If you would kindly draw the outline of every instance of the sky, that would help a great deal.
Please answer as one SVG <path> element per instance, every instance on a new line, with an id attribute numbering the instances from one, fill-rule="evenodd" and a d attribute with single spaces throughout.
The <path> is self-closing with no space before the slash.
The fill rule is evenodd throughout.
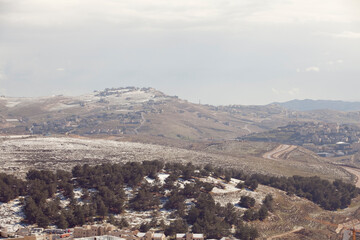
<path id="1" fill-rule="evenodd" d="M 192 102 L 217 105 L 241 104 L 245 105 L 287 101 L 293 99 L 323 99 L 360 101 L 360 0 L 150 0 L 0 0 L 0 95 L 24 97 L 47 96 L 60 94 L 77 95 L 107 88 L 132 86 L 141 87 L 152 87 L 170 95 L 175 95 Z"/>

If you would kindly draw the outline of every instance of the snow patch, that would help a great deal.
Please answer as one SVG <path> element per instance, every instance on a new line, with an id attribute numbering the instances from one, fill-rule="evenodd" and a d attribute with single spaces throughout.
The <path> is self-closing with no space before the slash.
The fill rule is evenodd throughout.
<path id="1" fill-rule="evenodd" d="M 20 198 L 17 198 L 7 203 L 1 203 L 0 201 L 0 226 L 7 228 L 8 233 L 9 232 L 15 232 L 20 228 L 24 227 L 24 224 L 20 223 L 25 216 L 20 202 Z"/>

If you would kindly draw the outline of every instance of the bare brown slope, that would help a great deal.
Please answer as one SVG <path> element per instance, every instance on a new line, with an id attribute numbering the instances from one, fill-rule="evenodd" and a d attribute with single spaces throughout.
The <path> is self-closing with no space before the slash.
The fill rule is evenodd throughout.
<path id="1" fill-rule="evenodd" d="M 0 98 L 0 116 L 4 119 L 19 119 L 19 122 L 12 122 L 0 126 L 0 133 L 11 134 L 15 133 L 20 134 L 30 133 L 41 134 L 63 134 L 68 133 L 82 135 L 89 135 L 102 134 L 123 136 L 124 135 L 134 135 L 161 136 L 168 138 L 190 141 L 206 140 L 213 139 L 218 140 L 231 139 L 251 133 L 255 133 L 269 130 L 279 126 L 286 125 L 289 121 L 298 120 L 315 120 L 343 122 L 355 122 L 360 120 L 360 115 L 355 113 L 346 113 L 329 111 L 301 112 L 288 111 L 276 105 L 258 106 L 241 106 L 237 105 L 216 107 L 207 105 L 194 104 L 177 98 L 169 96 L 150 88 L 143 89 L 131 88 L 110 89 L 74 97 L 58 96 L 38 98 Z"/>
<path id="2" fill-rule="evenodd" d="M 301 176 L 318 176 L 325 179 L 334 180 L 339 176 L 344 180 L 350 182 L 354 182 L 355 180 L 354 176 L 339 166 L 333 164 L 326 159 L 318 157 L 315 153 L 304 148 L 292 146 L 286 147 L 278 147 L 282 146 L 275 143 L 227 141 L 226 142 L 222 142 L 202 144 L 198 144 L 197 148 L 199 151 L 203 151 L 236 157 L 243 159 L 252 159 L 252 165 L 256 166 L 260 169 L 266 169 L 266 172 L 277 175 L 286 176 L 300 175 Z M 266 156 L 272 156 L 271 158 L 267 158 Z"/>

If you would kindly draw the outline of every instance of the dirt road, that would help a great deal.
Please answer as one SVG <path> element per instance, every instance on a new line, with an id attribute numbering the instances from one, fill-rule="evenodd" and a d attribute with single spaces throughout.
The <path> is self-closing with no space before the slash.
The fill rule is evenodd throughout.
<path id="1" fill-rule="evenodd" d="M 146 120 L 143 113 L 141 113 L 141 118 L 140 125 L 135 128 L 134 129 L 135 134 L 138 134 L 138 129 L 142 127 L 146 121 Z"/>
<path id="2" fill-rule="evenodd" d="M 287 236 L 288 235 L 299 231 L 304 229 L 304 227 L 298 227 L 293 230 L 288 232 L 287 232 L 277 235 L 270 237 L 267 238 L 267 240 L 271 240 Z"/>
<path id="3" fill-rule="evenodd" d="M 344 168 L 346 171 L 350 172 L 350 173 L 355 175 L 357 179 L 356 182 L 355 186 L 360 188 L 360 169 L 353 168 L 347 167 L 341 167 Z"/>
<path id="4" fill-rule="evenodd" d="M 263 155 L 263 158 L 274 160 L 275 160 L 279 159 L 281 155 L 288 153 L 289 153 L 297 148 L 297 146 L 291 145 L 282 144 L 280 145 L 274 149 L 268 152 Z"/>
<path id="5" fill-rule="evenodd" d="M 248 128 L 248 124 L 246 124 L 242 129 L 246 130 L 246 132 L 247 130 L 249 134 L 253 132 Z"/>

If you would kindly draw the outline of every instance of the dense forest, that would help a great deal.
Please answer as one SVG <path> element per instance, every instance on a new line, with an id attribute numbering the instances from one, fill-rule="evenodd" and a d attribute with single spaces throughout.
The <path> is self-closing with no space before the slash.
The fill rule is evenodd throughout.
<path id="1" fill-rule="evenodd" d="M 142 162 L 130 162 L 123 164 L 107 164 L 92 166 L 87 165 L 77 166 L 70 172 L 59 170 L 55 172 L 44 170 L 30 170 L 24 181 L 5 174 L 0 174 L 0 202 L 7 202 L 19 196 L 25 196 L 23 199 L 25 222 L 45 227 L 51 224 L 55 224 L 60 228 L 65 228 L 105 219 L 120 227 L 128 226 L 126 219 L 115 218 L 114 215 L 120 214 L 126 209 L 138 211 L 158 210 L 162 208 L 172 211 L 174 219 L 169 225 L 155 219 L 148 223 L 144 222 L 139 229 L 145 231 L 154 228 L 163 230 L 168 236 L 178 232 L 186 232 L 205 233 L 208 238 L 218 238 L 229 235 L 231 227 L 235 226 L 237 230 L 236 236 L 241 239 L 252 239 L 259 235 L 257 231 L 245 223 L 257 220 L 265 220 L 272 208 L 273 199 L 271 195 L 266 196 L 259 209 L 254 209 L 255 199 L 245 196 L 240 199 L 238 205 L 247 209 L 243 215 L 236 211 L 235 206 L 229 203 L 225 206 L 216 203 L 210 193 L 214 186 L 210 183 L 201 181 L 200 178 L 211 176 L 228 182 L 233 178 L 241 180 L 236 187 L 256 190 L 259 183 L 283 190 L 291 194 L 306 198 L 318 204 L 324 209 L 333 210 L 347 207 L 359 191 L 356 187 L 338 180 L 331 182 L 315 177 L 305 177 L 295 176 L 287 178 L 283 177 L 275 177 L 257 174 L 247 175 L 237 170 L 216 168 L 210 165 L 202 167 L 189 163 L 185 165 L 177 163 L 164 163 L 160 161 L 146 161 Z M 145 178 L 152 179 L 156 182 L 160 182 L 158 176 L 161 171 L 169 174 L 162 184 L 150 184 Z M 82 194 L 80 202 L 74 196 L 74 189 L 81 189 Z M 133 195 L 129 200 L 125 192 L 125 187 L 133 190 Z M 188 181 L 182 188 L 176 183 L 180 178 Z M 69 202 L 66 207 L 61 207 L 61 199 L 65 199 Z M 193 205 L 186 205 L 186 199 L 193 199 Z"/>

